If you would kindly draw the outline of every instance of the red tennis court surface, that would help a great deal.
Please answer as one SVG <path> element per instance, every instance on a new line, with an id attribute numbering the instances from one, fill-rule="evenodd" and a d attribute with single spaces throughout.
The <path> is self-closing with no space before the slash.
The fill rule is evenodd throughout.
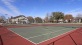
<path id="1" fill-rule="evenodd" d="M 79 28 L 75 30 L 65 34 L 61 35 L 57 37 L 44 42 L 37 44 L 35 44 L 31 42 L 30 41 L 25 39 L 18 35 L 8 30 L 7 28 L 0 26 L 0 45 L 82 45 L 82 28 Z"/>

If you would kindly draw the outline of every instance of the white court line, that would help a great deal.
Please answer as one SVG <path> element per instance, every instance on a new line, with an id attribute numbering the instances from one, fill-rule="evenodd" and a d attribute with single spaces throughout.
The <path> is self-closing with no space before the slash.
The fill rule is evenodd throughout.
<path id="1" fill-rule="evenodd" d="M 7 28 L 8 30 L 12 32 L 25 39 L 30 42 L 31 42 L 36 45 L 38 44 L 36 43 L 35 43 L 24 37 L 11 30 Z"/>
<path id="2" fill-rule="evenodd" d="M 65 28 L 67 29 L 64 29 L 56 31 L 51 32 L 44 34 L 43 34 L 36 36 L 30 37 L 27 39 L 29 39 L 41 36 L 49 34 L 54 33 L 61 31 L 62 31 L 70 28 Z"/>
<path id="3" fill-rule="evenodd" d="M 38 44 L 32 41 L 28 39 L 30 38 L 26 38 L 13 31 L 7 28 L 9 30 L 14 33 L 27 40 L 31 42 L 36 45 Z M 65 29 L 64 28 L 64 30 L 65 30 Z M 59 29 L 59 31 L 60 31 L 60 30 Z"/>
<path id="4" fill-rule="evenodd" d="M 68 33 L 75 30 L 79 29 L 80 28 L 76 28 L 76 29 L 69 31 L 65 33 L 59 35 L 51 38 L 38 43 L 36 44 L 39 44 L 52 39 L 60 36 Z"/>
<path id="5" fill-rule="evenodd" d="M 55 37 L 49 39 L 41 42 L 37 43 L 34 42 L 29 40 L 29 39 L 22 36 L 11 30 L 7 28 L 9 30 L 13 32 L 23 38 L 31 42 L 36 45 L 38 44 L 49 40 L 55 38 Z M 48 34 L 43 34 L 45 35 L 49 34 L 47 33 Z M 59 34 L 57 37 L 60 36 Z M 62 29 L 65 30 L 66 30 L 66 29 Z M 70 28 L 66 28 L 68 29 Z M 56 32 L 58 32 L 57 30 Z M 51 33 L 53 33 L 52 31 Z M 62 33 L 61 35 L 63 35 Z M 60 30 L 59 29 L 59 31 L 60 31 Z M 62 30 L 61 29 L 61 31 L 62 31 Z M 37 37 L 38 37 L 38 36 L 37 35 Z M 31 36 L 31 38 L 32 38 L 32 37 Z"/>
<path id="6" fill-rule="evenodd" d="M 36 45 L 37 45 L 37 44 L 24 37 L 11 30 L 7 28 L 7 30 L 8 30 L 16 34 L 24 39 L 25 39 L 30 42 Z M 4 26 L 3 25 L 3 27 L 4 27 Z"/>

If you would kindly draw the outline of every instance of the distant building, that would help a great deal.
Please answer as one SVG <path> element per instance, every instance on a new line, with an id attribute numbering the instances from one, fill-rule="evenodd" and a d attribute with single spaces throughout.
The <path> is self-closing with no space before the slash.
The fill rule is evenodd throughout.
<path id="1" fill-rule="evenodd" d="M 63 19 L 59 19 L 59 21 L 58 19 L 59 23 L 63 23 Z"/>
<path id="2" fill-rule="evenodd" d="M 75 20 L 73 19 L 68 19 L 70 20 L 66 19 L 63 21 L 66 23 L 71 23 Z"/>
<path id="3" fill-rule="evenodd" d="M 19 24 L 25 24 L 29 23 L 28 19 L 23 15 L 19 15 L 19 16 L 9 18 L 8 21 L 8 23 Z"/>
<path id="4" fill-rule="evenodd" d="M 76 17 L 75 20 L 77 23 L 82 23 L 82 17 Z"/>
<path id="5" fill-rule="evenodd" d="M 59 19 L 58 22 L 59 23 L 63 23 L 63 19 Z M 58 21 L 54 19 L 54 22 L 56 22 Z"/>

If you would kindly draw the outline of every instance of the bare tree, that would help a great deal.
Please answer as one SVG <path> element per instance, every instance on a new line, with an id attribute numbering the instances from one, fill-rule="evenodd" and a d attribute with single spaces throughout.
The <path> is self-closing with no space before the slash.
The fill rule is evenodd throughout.
<path id="1" fill-rule="evenodd" d="M 48 23 L 49 21 L 49 19 L 50 17 L 48 12 L 47 15 L 44 20 L 45 20 L 45 23 Z"/>
<path id="2" fill-rule="evenodd" d="M 0 16 L 0 21 L 1 23 L 5 23 L 6 21 L 6 20 L 5 16 Z"/>
<path id="3" fill-rule="evenodd" d="M 82 22 L 82 14 L 78 14 L 75 19 L 78 21 L 76 22 Z"/>
<path id="4" fill-rule="evenodd" d="M 30 16 L 27 17 L 29 22 L 32 23 L 34 23 L 34 18 Z"/>

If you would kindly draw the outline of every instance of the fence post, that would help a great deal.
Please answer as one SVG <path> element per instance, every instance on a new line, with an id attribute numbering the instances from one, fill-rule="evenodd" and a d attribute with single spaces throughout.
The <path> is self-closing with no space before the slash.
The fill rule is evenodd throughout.
<path id="1" fill-rule="evenodd" d="M 69 33 L 70 38 L 72 39 L 75 44 L 76 45 L 77 45 L 77 44 L 71 36 Z"/>
<path id="2" fill-rule="evenodd" d="M 52 43 L 48 44 L 49 45 L 54 45 L 55 42 L 50 42 Z"/>
<path id="3" fill-rule="evenodd" d="M 1 45 L 3 45 L 3 41 L 1 36 L 0 34 L 0 39 Z"/>

